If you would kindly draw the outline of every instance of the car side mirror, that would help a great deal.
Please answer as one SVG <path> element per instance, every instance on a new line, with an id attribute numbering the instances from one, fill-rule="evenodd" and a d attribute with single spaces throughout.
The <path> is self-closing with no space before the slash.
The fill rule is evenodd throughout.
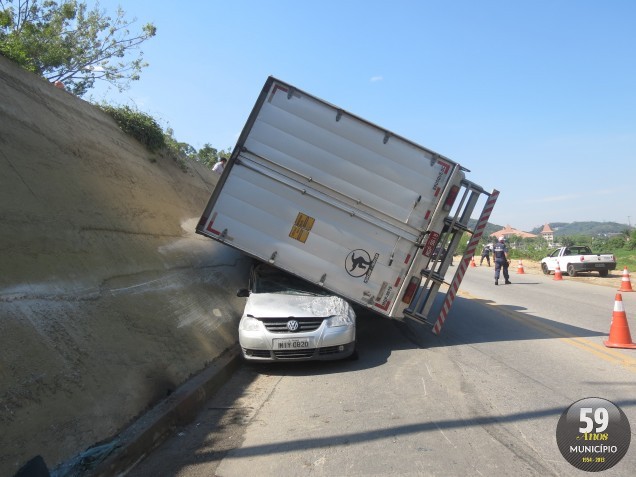
<path id="1" fill-rule="evenodd" d="M 239 289 L 237 292 L 237 297 L 245 297 L 243 298 L 249 297 L 249 290 L 244 288 L 245 289 Z"/>

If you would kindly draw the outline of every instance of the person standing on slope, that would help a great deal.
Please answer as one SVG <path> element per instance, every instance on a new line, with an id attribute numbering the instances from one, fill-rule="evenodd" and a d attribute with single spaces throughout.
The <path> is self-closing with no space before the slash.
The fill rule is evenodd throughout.
<path id="1" fill-rule="evenodd" d="M 212 171 L 220 175 L 221 175 L 224 169 L 227 162 L 227 158 L 222 158 L 213 166 Z"/>

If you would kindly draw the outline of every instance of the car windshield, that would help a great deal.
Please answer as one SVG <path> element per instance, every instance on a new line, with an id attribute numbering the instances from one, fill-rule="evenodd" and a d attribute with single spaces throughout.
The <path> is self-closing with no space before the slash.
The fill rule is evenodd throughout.
<path id="1" fill-rule="evenodd" d="M 266 267 L 260 267 L 255 270 L 253 288 L 253 293 L 279 293 L 288 294 L 307 295 L 326 296 L 331 294 L 327 290 L 294 276 L 272 268 Z"/>

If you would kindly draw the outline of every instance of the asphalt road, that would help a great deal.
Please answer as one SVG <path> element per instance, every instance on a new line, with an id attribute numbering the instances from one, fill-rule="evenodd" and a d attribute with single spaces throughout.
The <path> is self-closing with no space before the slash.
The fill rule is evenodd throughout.
<path id="1" fill-rule="evenodd" d="M 440 337 L 434 336 L 425 325 L 392 321 L 370 315 L 359 316 L 359 361 L 270 365 L 243 365 L 189 426 L 177 430 L 174 437 L 132 470 L 129 476 L 261 476 L 300 475 L 337 476 L 408 475 L 462 476 L 469 475 L 500 476 L 588 475 L 565 461 L 557 446 L 556 429 L 560 415 L 574 402 L 587 397 L 602 397 L 622 408 L 631 425 L 632 444 L 620 463 L 601 473 L 608 476 L 632 476 L 636 463 L 636 350 L 606 348 L 602 342 L 608 338 L 616 291 L 612 288 L 536 275 L 511 275 L 513 285 L 494 287 L 491 267 L 470 268 Z M 635 337 L 636 293 L 622 293 L 624 306 Z"/>

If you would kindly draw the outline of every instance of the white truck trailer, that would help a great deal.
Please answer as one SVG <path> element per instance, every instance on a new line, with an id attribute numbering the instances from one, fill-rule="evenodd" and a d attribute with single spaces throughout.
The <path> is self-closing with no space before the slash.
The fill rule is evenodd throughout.
<path id="1" fill-rule="evenodd" d="M 489 193 L 466 179 L 467 169 L 447 158 L 273 77 L 268 77 L 225 168 L 196 228 L 197 232 L 321 286 L 350 301 L 387 317 L 398 318 L 409 316 L 432 325 L 434 332 L 439 333 L 498 195 L 496 189 Z M 433 302 L 449 268 L 463 232 L 472 234 L 466 253 L 458 265 L 440 313 L 434 323 L 428 317 Z M 475 227 L 470 231 L 467 224 L 482 193 L 488 197 Z M 437 246 L 447 250 L 442 260 L 431 260 Z"/>

